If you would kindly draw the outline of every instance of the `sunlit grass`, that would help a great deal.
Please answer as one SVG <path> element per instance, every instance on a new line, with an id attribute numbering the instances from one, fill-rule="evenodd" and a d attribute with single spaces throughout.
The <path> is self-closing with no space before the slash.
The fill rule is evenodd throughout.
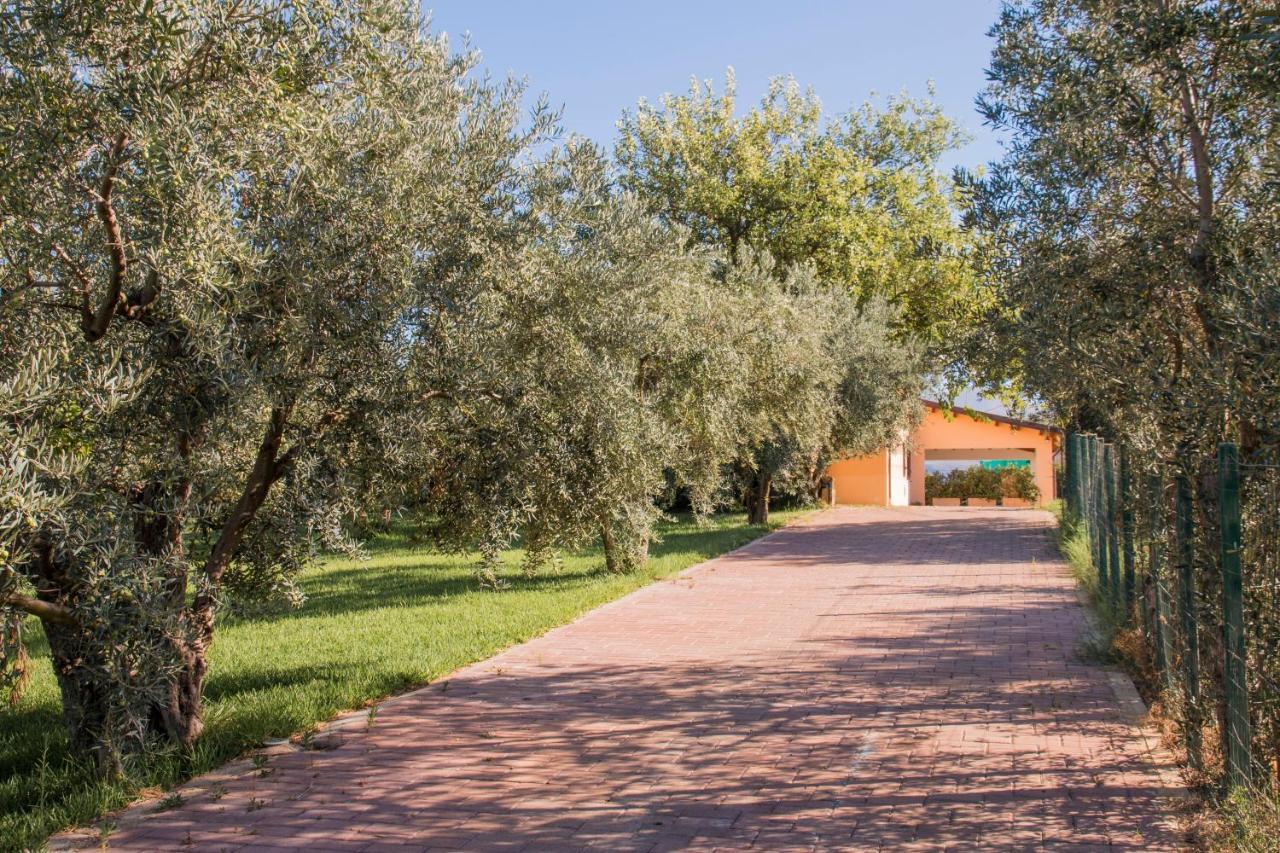
<path id="1" fill-rule="evenodd" d="M 1048 503 L 1045 508 L 1052 512 L 1058 519 L 1057 535 L 1059 548 L 1085 598 L 1091 606 L 1097 636 L 1092 639 L 1090 652 L 1100 658 L 1109 659 L 1114 656 L 1113 644 L 1117 633 L 1124 625 L 1124 614 L 1122 608 L 1116 605 L 1102 587 L 1098 569 L 1094 563 L 1088 530 L 1084 523 L 1067 512 L 1062 501 L 1058 500 Z"/>
<path id="2" fill-rule="evenodd" d="M 205 734 L 192 755 L 158 754 L 132 770 L 128 784 L 102 784 L 69 752 L 60 717 L 58 692 L 42 639 L 32 642 L 36 665 L 31 683 L 17 707 L 0 709 L 0 849 L 38 848 L 49 834 L 67 826 L 86 823 L 130 801 L 142 787 L 168 787 L 215 767 L 270 738 L 302 732 L 340 712 L 432 680 L 537 635 L 652 581 L 742 545 L 768 530 L 746 524 L 742 515 L 723 515 L 700 526 L 687 519 L 663 525 L 646 569 L 631 575 L 607 574 L 598 548 L 566 556 L 560 568 L 529 579 L 520 572 L 521 549 L 504 552 L 499 574 L 506 586 L 497 592 L 482 588 L 474 576 L 475 556 L 443 554 L 412 546 L 403 531 L 373 541 L 367 562 L 328 557 L 301 579 L 307 602 L 299 611 L 221 621 L 211 655 Z M 780 526 L 798 513 L 775 513 L 770 527 Z"/>

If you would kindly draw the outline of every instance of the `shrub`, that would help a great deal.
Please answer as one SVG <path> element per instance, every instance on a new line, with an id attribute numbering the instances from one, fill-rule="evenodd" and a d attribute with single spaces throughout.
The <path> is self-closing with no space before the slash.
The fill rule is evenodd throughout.
<path id="1" fill-rule="evenodd" d="M 1015 497 L 1034 501 L 1039 495 L 1032 470 L 1027 467 L 1010 467 L 995 469 L 974 466 L 945 473 L 928 473 L 925 479 L 926 499 L 941 498 L 976 498 L 995 499 L 1003 497 Z"/>

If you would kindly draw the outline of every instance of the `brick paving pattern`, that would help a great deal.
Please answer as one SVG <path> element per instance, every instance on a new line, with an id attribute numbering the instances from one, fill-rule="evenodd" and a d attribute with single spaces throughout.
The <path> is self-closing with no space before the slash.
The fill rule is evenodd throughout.
<path id="1" fill-rule="evenodd" d="M 1048 514 L 1036 511 L 838 508 L 632 594 L 559 629 L 380 706 L 372 722 L 359 715 L 337 721 L 318 749 L 272 754 L 264 768 L 242 761 L 182 788 L 185 804 L 165 812 L 145 803 L 119 817 L 111 849 L 495 850 L 878 849 L 1178 849 L 1170 801 L 1182 793 L 1167 756 L 1125 718 L 1107 671 L 1078 655 L 1085 619 L 1066 568 L 1050 544 Z M 59 838 L 58 847 L 88 841 L 84 835 Z"/>

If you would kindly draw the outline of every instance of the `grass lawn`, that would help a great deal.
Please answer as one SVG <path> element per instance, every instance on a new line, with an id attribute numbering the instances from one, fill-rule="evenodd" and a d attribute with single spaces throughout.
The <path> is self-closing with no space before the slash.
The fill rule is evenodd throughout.
<path id="1" fill-rule="evenodd" d="M 501 573 L 508 586 L 497 592 L 482 589 L 474 578 L 475 557 L 443 554 L 411 546 L 402 532 L 370 542 L 371 559 L 361 562 L 327 557 L 301 579 L 308 600 L 299 611 L 221 621 L 211 653 L 211 672 L 207 686 L 206 731 L 192 755 L 162 754 L 133 769 L 130 785 L 99 784 L 68 749 L 61 722 L 58 694 L 42 636 L 32 642 L 36 672 L 23 698 L 15 708 L 0 708 L 0 850 L 39 848 L 50 833 L 91 820 L 130 801 L 144 787 L 168 787 L 221 764 L 254 747 L 265 738 L 292 735 L 347 710 L 427 682 L 535 636 L 644 585 L 757 538 L 769 528 L 746 525 L 743 515 L 722 515 L 700 526 L 687 519 L 662 525 L 646 570 L 632 575 L 608 575 L 598 548 L 565 557 L 562 568 L 529 580 L 520 573 L 521 550 L 504 552 Z M 769 527 L 778 527 L 800 513 L 775 513 Z"/>

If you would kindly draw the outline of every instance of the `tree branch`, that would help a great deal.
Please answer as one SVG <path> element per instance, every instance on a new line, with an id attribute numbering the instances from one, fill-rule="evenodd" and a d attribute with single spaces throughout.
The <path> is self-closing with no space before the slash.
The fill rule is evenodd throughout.
<path id="1" fill-rule="evenodd" d="M 418 402 L 427 402 L 438 399 L 456 402 L 460 396 L 458 392 L 441 389 L 431 389 L 418 396 Z M 504 398 L 500 391 L 487 388 L 463 389 L 463 393 L 468 393 L 478 396 L 485 397 L 496 402 L 503 402 Z"/>
<path id="2" fill-rule="evenodd" d="M 107 292 L 96 309 L 92 308 L 89 290 L 85 289 L 81 327 L 86 339 L 90 342 L 95 342 L 104 336 L 112 318 L 120 305 L 123 283 L 128 267 L 121 230 L 112 201 L 112 194 L 122 156 L 128 141 L 128 135 L 122 130 L 110 150 L 106 172 L 98 193 L 97 213 L 106 233 L 108 252 L 111 264 Z"/>
<path id="3" fill-rule="evenodd" d="M 192 611 L 197 621 L 197 627 L 206 641 L 212 636 L 214 607 L 221 578 L 243 538 L 245 530 L 268 495 L 271 487 L 281 475 L 285 467 L 278 458 L 281 442 L 292 406 L 276 406 L 272 410 L 251 470 L 239 498 L 223 525 L 218 537 L 205 562 L 203 569 L 205 584 L 193 602 Z"/>
<path id="4" fill-rule="evenodd" d="M 50 247 L 54 253 L 70 270 L 80 284 L 82 298 L 87 301 L 92 287 L 92 282 L 81 266 L 72 259 L 59 243 L 49 239 Z M 42 240 L 47 239 L 44 233 L 33 223 L 27 221 L 26 226 L 28 231 Z M 26 275 L 31 276 L 30 271 Z"/>
<path id="5" fill-rule="evenodd" d="M 150 307 L 154 303 L 161 293 L 161 287 L 158 272 L 154 269 L 149 271 L 142 287 L 130 293 L 127 299 L 122 300 L 120 308 L 121 313 L 130 320 L 137 320 L 142 319 Z"/>
<path id="6" fill-rule="evenodd" d="M 77 314 L 81 313 L 81 305 L 74 303 L 43 300 L 35 303 L 43 307 L 65 310 Z"/>
<path id="7" fill-rule="evenodd" d="M 0 600 L 0 604 L 14 608 L 36 616 L 45 622 L 64 625 L 74 625 L 78 624 L 71 609 L 62 605 L 15 593 L 9 593 L 4 599 Z"/>
<path id="8" fill-rule="evenodd" d="M 24 272 L 24 280 L 22 284 L 6 289 L 0 286 L 0 304 L 12 298 L 23 292 L 31 290 L 53 290 L 64 289 L 66 285 L 62 282 L 48 281 L 36 279 L 29 270 Z"/>

